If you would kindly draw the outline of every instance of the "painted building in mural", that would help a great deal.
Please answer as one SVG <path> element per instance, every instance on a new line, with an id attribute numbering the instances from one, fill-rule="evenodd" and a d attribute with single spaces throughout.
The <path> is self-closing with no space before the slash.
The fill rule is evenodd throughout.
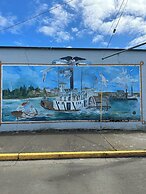
<path id="1" fill-rule="evenodd" d="M 56 123 L 61 122 L 69 128 L 71 128 L 76 122 L 76 128 L 81 128 L 79 123 L 86 123 L 86 126 L 94 123 L 96 127 L 104 128 L 105 122 L 107 126 L 118 122 L 120 127 L 124 123 L 129 123 L 129 126 L 138 123 L 144 126 L 143 99 L 144 92 L 142 89 L 142 77 L 145 57 L 144 56 L 145 51 L 140 51 L 140 50 L 124 53 L 120 56 L 116 56 L 104 61 L 103 62 L 102 57 L 118 51 L 113 49 L 85 49 L 47 48 L 30 48 L 4 47 L 0 49 L 1 63 L 1 124 L 5 125 L 9 124 L 14 125 L 26 123 L 26 129 L 29 123 L 34 123 L 39 126 L 40 122 L 44 124 L 44 128 L 52 123 L 51 127 Z M 138 53 L 142 56 L 137 59 L 137 57 Z M 129 56 L 126 59 L 123 55 Z M 6 55 L 8 51 L 10 55 Z"/>

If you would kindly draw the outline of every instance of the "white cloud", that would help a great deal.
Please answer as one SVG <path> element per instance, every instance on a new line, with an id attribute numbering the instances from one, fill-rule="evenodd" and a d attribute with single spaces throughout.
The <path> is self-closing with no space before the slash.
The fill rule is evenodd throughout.
<path id="1" fill-rule="evenodd" d="M 129 0 L 127 6 L 126 10 L 127 14 L 131 14 L 137 17 L 138 15 L 138 17 L 140 16 L 144 17 L 142 16 L 146 16 L 146 10 L 145 12 L 146 8 L 146 1 L 144 0 Z"/>
<path id="2" fill-rule="evenodd" d="M 43 32 L 42 33 L 55 39 L 57 42 L 68 41 L 72 39 L 71 35 L 67 32 L 65 31 L 58 31 L 60 30 L 55 27 L 44 26 L 40 28 L 39 31 L 39 32 Z"/>
<path id="3" fill-rule="evenodd" d="M 5 27 L 8 23 L 8 19 L 2 16 L 0 16 L 0 25 L 1 27 Z"/>
<path id="4" fill-rule="evenodd" d="M 72 46 L 68 45 L 70 46 L 65 47 L 68 48 L 72 48 Z"/>
<path id="5" fill-rule="evenodd" d="M 115 18 L 117 11 L 121 5 L 122 1 L 116 0 L 106 0 L 106 2 L 102 0 L 75 0 L 71 2 L 70 1 L 69 6 L 76 11 L 76 15 L 78 11 L 81 18 L 82 27 L 99 34 L 106 35 L 110 35 L 116 25 L 118 21 L 119 17 Z M 140 36 L 136 39 L 132 41 L 134 42 L 138 42 L 142 40 L 144 40 L 144 38 L 146 34 L 146 0 L 129 0 L 126 6 L 125 5 L 126 4 L 126 0 L 125 0 L 123 5 L 123 9 L 125 7 L 125 11 L 124 11 L 117 28 L 116 34 L 123 35 Z M 92 42 L 98 42 L 98 38 L 102 38 L 94 36 Z M 110 28 L 113 23 L 114 25 L 111 31 L 109 31 Z M 67 0 L 63 1 L 67 2 Z"/>
<path id="6" fill-rule="evenodd" d="M 140 36 L 132 40 L 128 45 L 128 47 L 130 47 L 140 44 L 144 42 L 146 42 L 146 34 L 141 36 Z M 144 45 L 144 47 L 145 47 L 145 46 Z"/>
<path id="7" fill-rule="evenodd" d="M 40 4 L 40 5 L 38 9 L 38 13 L 42 11 L 46 11 L 48 8 L 49 7 L 48 4 L 44 3 Z"/>
<path id="8" fill-rule="evenodd" d="M 53 38 L 55 38 L 55 40 L 59 42 L 62 41 L 68 41 L 72 39 L 72 37 L 68 31 L 66 31 L 66 26 L 67 28 L 71 20 L 72 15 L 65 10 L 62 5 L 58 4 L 55 4 L 50 12 L 52 17 L 51 18 L 46 16 L 42 21 L 42 25 L 39 29 L 39 33 L 40 32 Z"/>
<path id="9" fill-rule="evenodd" d="M 78 32 L 78 28 L 74 27 L 75 28 L 71 28 L 72 32 Z"/>
<path id="10" fill-rule="evenodd" d="M 14 41 L 14 44 L 17 46 L 22 46 L 23 45 L 22 41 Z"/>
<path id="11" fill-rule="evenodd" d="M 3 16 L 0 12 L 0 30 L 4 29 L 10 26 L 14 25 L 14 23 L 16 19 L 16 17 L 14 16 Z M 13 29 L 15 28 L 12 28 L 8 29 L 10 32 L 15 33 L 16 33 L 16 32 L 18 28 Z M 3 32 L 5 31 L 0 31 Z"/>
<path id="12" fill-rule="evenodd" d="M 133 34 L 142 33 L 146 33 L 146 20 L 145 22 L 144 18 L 140 17 L 136 17 L 128 15 L 126 15 L 122 17 L 121 20 L 121 21 L 117 29 L 117 33 L 121 34 L 126 33 Z"/>
<path id="13" fill-rule="evenodd" d="M 50 6 L 46 3 L 42 3 L 42 0 L 34 0 L 32 1 L 34 8 L 35 6 L 36 11 L 35 9 L 35 13 L 41 13 L 39 12 L 44 11 L 48 9 L 49 7 Z"/>
<path id="14" fill-rule="evenodd" d="M 61 32 L 57 32 L 56 36 L 57 35 L 56 39 L 57 37 L 57 41 L 61 42 L 64 41 L 68 41 L 72 39 L 71 35 L 67 32 L 63 31 L 59 31 Z"/>
<path id="15" fill-rule="evenodd" d="M 52 36 L 53 36 L 55 32 L 55 28 L 47 26 L 44 26 L 40 28 L 39 31 L 45 34 L 45 35 Z"/>
<path id="16" fill-rule="evenodd" d="M 92 42 L 95 43 L 102 41 L 103 41 L 103 37 L 104 39 L 103 35 L 97 35 L 93 38 Z"/>

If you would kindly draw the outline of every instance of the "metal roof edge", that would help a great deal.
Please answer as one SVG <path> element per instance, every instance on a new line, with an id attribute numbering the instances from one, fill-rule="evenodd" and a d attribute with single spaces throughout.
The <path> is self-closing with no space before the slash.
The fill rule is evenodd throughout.
<path id="1" fill-rule="evenodd" d="M 1 48 L 14 49 L 40 49 L 55 50 L 96 50 L 100 51 L 99 50 L 118 51 L 124 50 L 124 48 L 94 48 L 88 47 L 90 48 L 86 47 L 88 48 L 73 47 L 70 48 L 66 47 L 49 47 L 33 46 L 0 46 L 0 50 Z M 133 50 L 128 50 L 131 51 L 146 51 L 146 49 L 131 49 Z"/>

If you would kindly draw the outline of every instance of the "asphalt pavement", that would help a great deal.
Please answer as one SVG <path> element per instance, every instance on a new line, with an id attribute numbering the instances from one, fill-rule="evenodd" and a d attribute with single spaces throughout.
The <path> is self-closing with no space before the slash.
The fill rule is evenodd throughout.
<path id="1" fill-rule="evenodd" d="M 117 158 L 115 159 L 90 159 L 50 160 L 28 161 L 22 161 L 0 162 L 0 194 L 40 194 L 105 194 L 146 194 L 146 158 Z"/>

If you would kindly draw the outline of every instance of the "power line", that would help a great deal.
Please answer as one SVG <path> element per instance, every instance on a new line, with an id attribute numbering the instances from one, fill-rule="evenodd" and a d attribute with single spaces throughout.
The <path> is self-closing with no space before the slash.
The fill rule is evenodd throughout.
<path id="1" fill-rule="evenodd" d="M 27 19 L 21 21 L 9 26 L 2 29 L 0 29 L 0 32 L 10 29 L 22 24 L 30 21 L 37 18 L 37 17 L 41 17 L 40 16 L 45 14 L 60 7 L 60 5 L 66 5 L 74 0 L 69 0 L 69 1 L 62 3 L 58 5 L 47 10 L 48 11 L 40 12 L 40 13 L 33 16 Z"/>
<path id="2" fill-rule="evenodd" d="M 119 16 L 117 23 L 114 28 L 111 36 L 110 37 L 107 47 L 108 48 L 114 35 L 115 34 L 120 21 L 125 10 L 126 6 L 128 2 L 128 0 L 127 0 L 123 8 L 123 10 Z M 125 0 L 123 0 L 120 7 L 119 11 L 120 11 L 122 7 Z M 117 14 L 117 16 L 118 16 L 118 15 Z M 115 21 L 114 22 L 115 24 Z"/>
<path id="3" fill-rule="evenodd" d="M 115 19 L 116 19 L 119 14 L 119 12 L 120 12 L 122 7 L 125 0 L 123 0 L 120 6 L 115 15 Z M 111 30 L 115 22 L 115 21 L 114 19 L 112 23 L 112 24 L 108 32 L 108 34 Z"/>
<path id="4" fill-rule="evenodd" d="M 128 2 L 128 0 L 127 0 L 123 9 L 123 11 L 120 16 L 114 30 L 116 30 L 118 26 L 120 21 L 125 9 Z"/>

